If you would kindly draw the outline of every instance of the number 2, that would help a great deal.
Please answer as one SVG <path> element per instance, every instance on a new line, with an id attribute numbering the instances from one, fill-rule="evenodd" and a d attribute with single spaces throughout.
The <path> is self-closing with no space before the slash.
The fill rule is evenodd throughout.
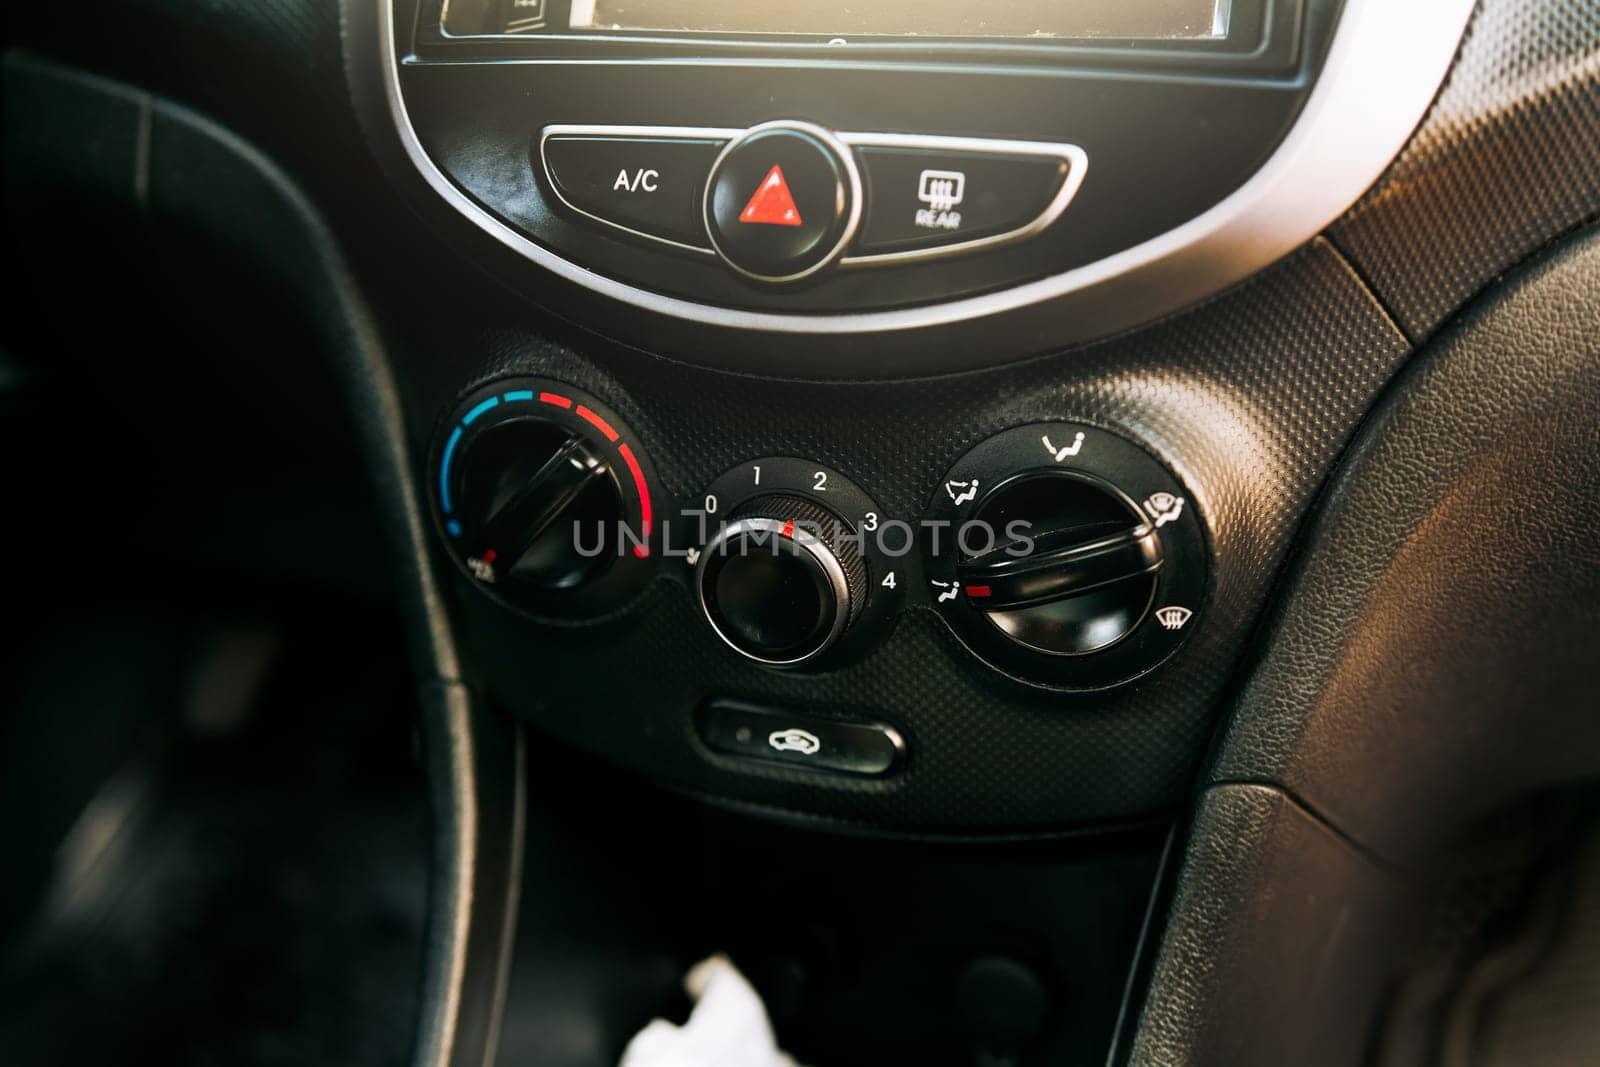
<path id="1" fill-rule="evenodd" d="M 814 473 L 815 482 L 813 486 L 813 490 L 819 492 L 826 492 L 827 473 L 823 471 L 818 471 Z"/>

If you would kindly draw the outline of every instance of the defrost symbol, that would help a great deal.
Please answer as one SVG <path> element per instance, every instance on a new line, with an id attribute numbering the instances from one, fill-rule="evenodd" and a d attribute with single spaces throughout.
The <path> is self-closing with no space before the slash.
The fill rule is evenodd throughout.
<path id="1" fill-rule="evenodd" d="M 1179 606 L 1170 606 L 1159 609 L 1155 612 L 1156 619 L 1167 631 L 1180 631 L 1193 615 L 1192 610 Z"/>
<path id="2" fill-rule="evenodd" d="M 1148 497 L 1143 506 L 1152 520 L 1155 527 L 1159 528 L 1179 518 L 1182 514 L 1185 502 L 1183 498 L 1167 492 L 1158 492 Z"/>

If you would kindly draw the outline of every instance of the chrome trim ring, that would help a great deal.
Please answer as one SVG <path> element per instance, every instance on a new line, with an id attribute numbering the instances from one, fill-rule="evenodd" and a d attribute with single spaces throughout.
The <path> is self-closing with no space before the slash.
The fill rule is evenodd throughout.
<path id="1" fill-rule="evenodd" d="M 787 539 L 808 553 L 823 569 L 834 596 L 834 616 L 829 631 L 816 648 L 802 656 L 785 660 L 769 659 L 753 653 L 733 641 L 717 623 L 706 597 L 705 586 L 708 564 L 731 539 L 758 532 L 776 539 L 783 537 L 783 530 L 789 523 L 774 518 L 750 517 L 732 522 L 723 527 L 703 548 L 695 572 L 696 597 L 703 614 L 718 637 L 733 650 L 749 659 L 768 666 L 785 668 L 798 666 L 816 658 L 836 643 L 846 628 L 850 612 L 850 590 L 843 568 L 825 541 L 798 525 Z"/>
<path id="2" fill-rule="evenodd" d="M 852 150 L 832 132 L 814 124 L 799 121 L 779 120 L 753 126 L 723 147 L 710 168 L 702 196 L 702 224 L 713 249 L 727 267 L 746 278 L 766 283 L 789 283 L 810 277 L 834 263 L 855 239 L 863 211 L 863 184 Z M 750 271 L 735 263 L 718 244 L 712 223 L 714 186 L 717 173 L 729 156 L 751 138 L 769 132 L 781 130 L 800 133 L 821 142 L 835 157 L 845 172 L 845 192 L 849 202 L 844 228 L 836 242 L 822 259 L 803 270 L 786 275 L 765 275 Z"/>

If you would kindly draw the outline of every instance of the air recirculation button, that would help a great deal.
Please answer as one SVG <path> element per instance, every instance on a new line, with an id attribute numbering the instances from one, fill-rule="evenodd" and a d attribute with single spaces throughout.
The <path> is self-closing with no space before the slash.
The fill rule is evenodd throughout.
<path id="1" fill-rule="evenodd" d="M 967 598 L 1000 630 L 1023 646 L 1051 655 L 1083 655 L 1107 648 L 1130 634 L 1149 611 L 1163 557 L 1160 538 L 1132 502 L 1092 476 L 1052 471 L 1015 478 L 989 495 L 975 517 L 991 529 L 1027 531 L 980 555 L 962 558 L 955 571 Z"/>

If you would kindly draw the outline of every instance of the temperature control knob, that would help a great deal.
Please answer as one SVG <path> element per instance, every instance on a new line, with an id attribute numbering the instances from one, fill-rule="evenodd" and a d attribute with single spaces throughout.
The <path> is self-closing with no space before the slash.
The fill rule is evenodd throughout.
<path id="1" fill-rule="evenodd" d="M 790 667 L 810 661 L 837 643 L 859 618 L 867 603 L 868 571 L 860 541 L 850 525 L 822 505 L 797 496 L 767 495 L 749 501 L 735 511 L 701 552 L 696 578 L 699 601 L 714 630 L 727 644 L 749 658 L 768 665 Z"/>
<path id="2" fill-rule="evenodd" d="M 497 582 L 509 588 L 550 591 L 574 588 L 600 575 L 617 556 L 602 549 L 614 538 L 623 514 L 622 495 L 606 457 L 583 437 L 540 419 L 521 418 L 500 422 L 475 437 L 460 459 L 459 524 L 473 533 L 468 543 L 479 575 L 494 575 Z M 591 553 L 584 535 L 591 530 L 592 545 L 603 550 Z"/>
<path id="3" fill-rule="evenodd" d="M 612 609 L 647 577 L 652 517 L 651 476 L 625 425 L 596 399 L 569 386 L 544 379 L 517 378 L 482 387 L 465 397 L 448 423 L 437 454 L 436 503 L 447 546 L 472 580 L 496 598 L 536 614 L 568 616 L 600 613 Z"/>

